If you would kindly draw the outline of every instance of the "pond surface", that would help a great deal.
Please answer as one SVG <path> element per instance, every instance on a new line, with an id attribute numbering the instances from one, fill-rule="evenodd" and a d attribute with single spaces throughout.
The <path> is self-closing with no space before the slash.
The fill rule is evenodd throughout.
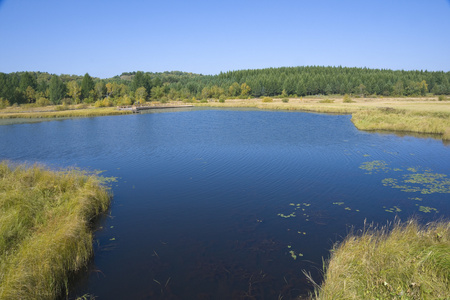
<path id="1" fill-rule="evenodd" d="M 102 220 L 96 233 L 95 255 L 87 273 L 76 280 L 70 299 L 86 294 L 94 295 L 99 299 L 282 299 L 291 299 L 306 292 L 311 288 L 301 270 L 309 271 L 320 281 L 319 271 L 334 242 L 341 240 L 352 227 L 361 228 L 364 221 L 385 224 L 397 215 L 403 220 L 415 215 L 423 222 L 449 216 L 450 210 L 450 148 L 438 140 L 358 131 L 347 116 L 275 111 L 190 109 L 190 110 L 121 116 L 89 118 L 0 126 L 0 158 L 21 162 L 40 162 L 53 167 L 75 166 L 92 170 L 104 170 L 103 175 L 117 177 L 117 182 L 111 183 L 114 197 L 109 215 Z"/>

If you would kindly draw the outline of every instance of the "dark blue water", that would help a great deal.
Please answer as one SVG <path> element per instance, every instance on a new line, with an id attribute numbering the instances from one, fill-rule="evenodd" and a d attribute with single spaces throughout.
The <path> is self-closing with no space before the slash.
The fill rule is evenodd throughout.
<path id="1" fill-rule="evenodd" d="M 102 299 L 278 299 L 290 299 L 307 292 L 310 286 L 301 270 L 309 271 L 320 281 L 319 271 L 334 242 L 341 240 L 352 227 L 362 228 L 364 220 L 383 224 L 397 216 L 404 220 L 415 215 L 423 222 L 449 216 L 449 182 L 439 179 L 441 190 L 429 188 L 430 193 L 421 194 L 428 186 L 415 184 L 421 191 L 407 192 L 382 183 L 383 178 L 393 178 L 400 184 L 412 174 L 450 174 L 450 148 L 438 140 L 358 131 L 350 121 L 350 116 L 341 116 L 290 112 L 227 110 L 191 110 L 187 111 L 79 119 L 0 126 L 0 158 L 21 162 L 41 162 L 54 168 L 72 166 L 93 170 L 104 170 L 103 175 L 119 178 L 112 185 L 114 197 L 109 215 L 103 219 L 96 234 L 95 255 L 88 272 L 75 282 L 71 298 L 88 293 Z M 383 168 L 370 170 L 359 168 L 364 162 L 383 161 Z"/>

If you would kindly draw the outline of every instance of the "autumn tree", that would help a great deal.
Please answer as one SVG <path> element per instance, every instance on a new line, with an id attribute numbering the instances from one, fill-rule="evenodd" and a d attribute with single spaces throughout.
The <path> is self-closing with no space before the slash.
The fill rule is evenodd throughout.
<path id="1" fill-rule="evenodd" d="M 245 82 L 241 84 L 241 96 L 244 97 L 248 97 L 250 95 L 251 89 L 249 85 L 248 86 Z"/>
<path id="2" fill-rule="evenodd" d="M 77 82 L 74 79 L 73 81 L 69 81 L 67 84 L 67 94 L 73 101 L 73 103 L 78 104 L 80 101 L 81 89 Z"/>
<path id="3" fill-rule="evenodd" d="M 147 92 L 145 88 L 146 87 L 139 87 L 135 92 L 135 97 L 138 102 L 142 104 L 146 102 L 145 101 L 147 96 Z"/>
<path id="4" fill-rule="evenodd" d="M 228 92 L 229 96 L 234 97 L 239 96 L 241 93 L 241 89 L 240 85 L 236 82 L 235 82 L 229 87 Z"/>

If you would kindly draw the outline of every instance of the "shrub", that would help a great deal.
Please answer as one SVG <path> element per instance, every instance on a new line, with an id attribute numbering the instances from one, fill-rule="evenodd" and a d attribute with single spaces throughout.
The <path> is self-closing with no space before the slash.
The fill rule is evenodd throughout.
<path id="1" fill-rule="evenodd" d="M 0 109 L 6 108 L 6 107 L 10 105 L 9 101 L 6 99 L 0 98 Z"/>
<path id="2" fill-rule="evenodd" d="M 226 102 L 225 101 L 225 96 L 223 95 L 222 94 L 219 98 L 219 102 L 222 103 Z"/>
<path id="3" fill-rule="evenodd" d="M 284 103 L 288 103 L 289 102 L 289 98 L 282 98 L 282 102 Z"/>
<path id="4" fill-rule="evenodd" d="M 36 101 L 36 105 L 38 106 L 42 106 L 41 107 L 50 105 L 50 101 L 46 98 L 42 97 L 40 98 Z"/>
<path id="5" fill-rule="evenodd" d="M 69 108 L 69 106 L 68 105 L 64 103 L 65 104 L 59 105 L 58 105 L 54 108 L 58 111 L 62 111 L 70 109 Z"/>
<path id="6" fill-rule="evenodd" d="M 348 94 L 345 94 L 343 98 L 343 102 L 346 103 L 354 103 L 355 101 L 354 102 Z"/>
<path id="7" fill-rule="evenodd" d="M 320 99 L 319 103 L 334 103 L 334 100 L 328 99 L 329 98 L 321 100 Z"/>
<path id="8" fill-rule="evenodd" d="M 270 97 L 263 97 L 262 100 L 262 102 L 273 102 L 273 99 Z"/>
<path id="9" fill-rule="evenodd" d="M 439 95 L 438 98 L 439 101 L 443 101 L 447 99 L 446 98 L 444 95 Z"/>

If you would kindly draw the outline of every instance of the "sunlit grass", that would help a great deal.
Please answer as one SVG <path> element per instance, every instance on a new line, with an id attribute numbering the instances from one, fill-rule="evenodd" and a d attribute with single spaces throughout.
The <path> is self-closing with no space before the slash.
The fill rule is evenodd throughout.
<path id="1" fill-rule="evenodd" d="M 40 166 L 26 166 L 22 165 L 11 167 L 5 162 L 0 162 L 0 299 L 53 299 L 67 291 L 68 280 L 71 274 L 83 268 L 92 254 L 92 230 L 90 226 L 93 219 L 108 208 L 110 200 L 110 195 L 98 176 L 77 170 L 52 171 Z"/>
<path id="2" fill-rule="evenodd" d="M 78 108 L 72 107 L 71 109 L 63 110 L 57 110 L 57 107 L 44 107 L 39 109 L 38 108 L 28 109 L 16 109 L 12 108 L 6 109 L 0 111 L 0 119 L 25 118 L 27 119 L 32 118 L 54 118 L 77 117 L 90 117 L 99 116 L 116 115 L 131 114 L 131 111 L 121 111 L 114 107 L 94 108 L 89 107 L 85 108 Z"/>
<path id="3" fill-rule="evenodd" d="M 315 293 L 316 299 L 448 299 L 450 292 L 450 222 L 442 221 L 420 226 L 416 220 L 411 220 L 405 223 L 395 222 L 394 225 L 377 228 L 370 227 L 365 229 L 362 234 L 350 234 L 342 243 L 335 246 L 331 253 L 331 257 L 327 264 L 323 284 L 316 287 Z"/>

